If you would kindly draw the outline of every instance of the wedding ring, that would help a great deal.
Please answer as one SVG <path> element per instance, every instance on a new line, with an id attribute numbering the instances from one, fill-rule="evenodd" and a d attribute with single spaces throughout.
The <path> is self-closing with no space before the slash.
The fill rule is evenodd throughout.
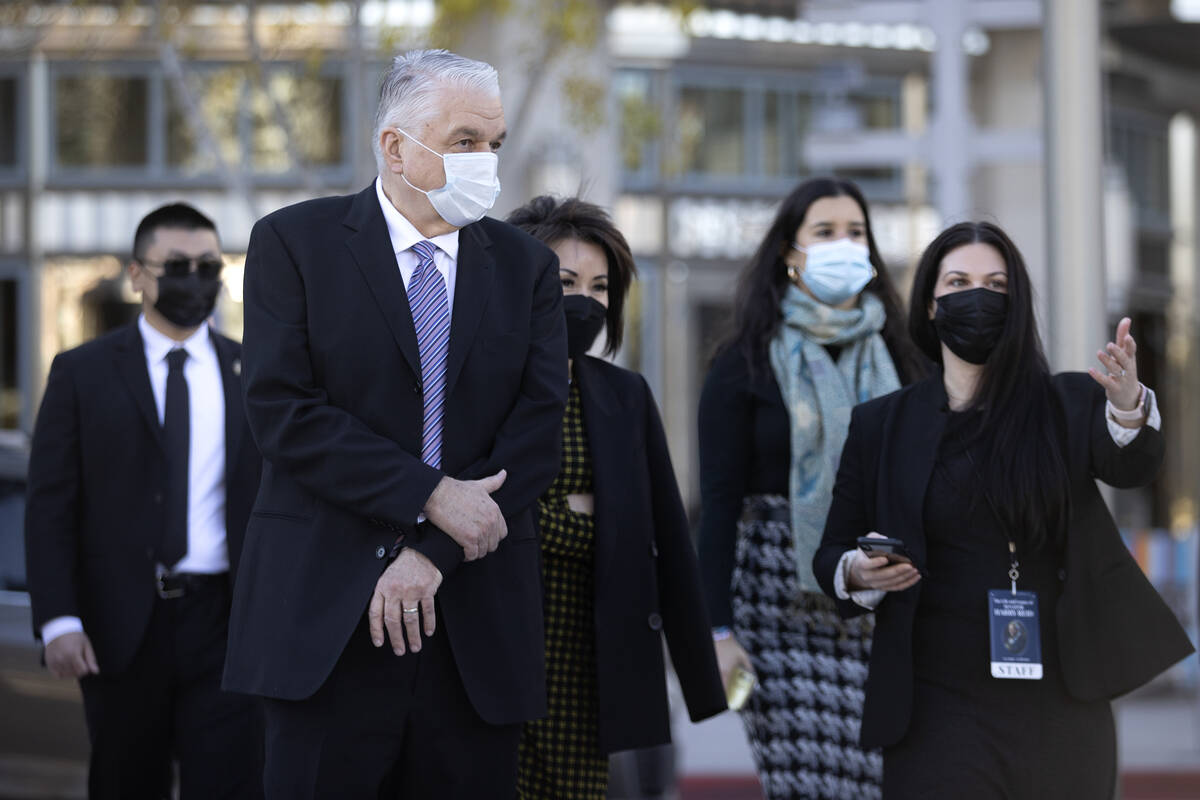
<path id="1" fill-rule="evenodd" d="M 419 607 L 414 607 L 412 608 L 402 608 L 402 612 L 406 614 L 414 614 L 419 611 Z"/>

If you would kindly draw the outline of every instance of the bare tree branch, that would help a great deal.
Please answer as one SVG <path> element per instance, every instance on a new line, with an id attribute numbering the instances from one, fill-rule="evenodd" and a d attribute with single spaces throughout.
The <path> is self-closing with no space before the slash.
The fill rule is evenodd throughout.
<path id="1" fill-rule="evenodd" d="M 313 172 L 307 168 L 304 157 L 297 146 L 294 128 L 284 108 L 272 92 L 266 80 L 261 48 L 257 33 L 257 22 L 258 4 L 257 0 L 245 0 L 246 10 L 246 36 L 252 81 L 267 99 L 272 111 L 273 120 L 284 133 L 284 146 L 290 162 L 298 172 L 303 187 L 311 195 L 319 194 L 321 186 Z"/>
<path id="2" fill-rule="evenodd" d="M 203 150 L 212 159 L 232 199 L 243 201 L 254 220 L 259 217 L 254 191 L 243 170 L 233 169 L 223 157 L 219 145 L 189 84 L 177 51 L 169 35 L 165 25 L 163 0 L 154 0 L 155 19 L 154 26 L 160 63 L 173 88 L 184 113 Z"/>

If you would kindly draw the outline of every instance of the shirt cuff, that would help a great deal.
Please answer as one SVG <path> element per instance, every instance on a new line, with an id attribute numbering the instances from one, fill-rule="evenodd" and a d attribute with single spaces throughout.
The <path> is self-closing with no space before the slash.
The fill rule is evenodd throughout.
<path id="1" fill-rule="evenodd" d="M 834 574 L 834 585 L 835 593 L 839 599 L 852 601 L 865 609 L 874 610 L 884 598 L 886 593 L 882 590 L 863 589 L 851 592 L 847 588 L 850 565 L 857 554 L 858 550 L 847 550 L 840 559 Z"/>
<path id="2" fill-rule="evenodd" d="M 83 633 L 81 618 L 73 616 L 62 616 L 50 620 L 41 627 L 41 635 L 43 646 L 47 646 L 55 639 L 69 633 Z"/>
<path id="3" fill-rule="evenodd" d="M 1140 428 L 1126 428 L 1114 420 L 1110 412 L 1113 408 L 1111 401 L 1107 401 L 1105 411 L 1106 424 L 1111 437 L 1118 447 L 1124 447 L 1131 443 L 1140 432 Z M 1161 430 L 1161 416 L 1157 405 L 1156 396 L 1153 390 L 1145 387 L 1144 407 L 1148 410 L 1145 424 L 1157 430 Z"/>

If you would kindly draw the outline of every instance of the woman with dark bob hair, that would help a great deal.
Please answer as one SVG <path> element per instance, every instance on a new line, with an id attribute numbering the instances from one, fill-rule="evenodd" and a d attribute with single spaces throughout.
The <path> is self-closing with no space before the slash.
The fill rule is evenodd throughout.
<path id="1" fill-rule="evenodd" d="M 1126 550 L 1094 479 L 1119 487 L 1145 486 L 1159 472 L 1164 446 L 1154 393 L 1139 383 L 1130 319 L 1124 318 L 1088 373 L 1050 374 L 1037 330 L 1030 281 L 1021 254 L 1001 228 L 987 222 L 956 224 L 937 237 L 921 257 L 913 285 L 909 322 L 912 339 L 941 368 L 926 380 L 855 408 L 814 573 L 847 617 L 875 609 L 876 625 L 862 724 L 862 744 L 884 749 L 884 798 L 956 796 L 1031 800 L 1112 798 L 1116 776 L 1115 734 L 1109 699 L 1141 684 L 1193 650 L 1187 637 Z M 857 541 L 882 536 L 900 541 L 898 555 L 867 557 Z"/>
<path id="2" fill-rule="evenodd" d="M 702 504 L 699 549 L 718 659 L 726 685 L 737 684 L 738 673 L 756 674 L 759 683 L 741 713 L 766 797 L 865 800 L 879 797 L 880 756 L 858 748 L 858 728 L 870 635 L 870 619 L 842 621 L 812 575 L 811 560 L 819 542 L 852 406 L 894 390 L 923 372 L 922 360 L 905 338 L 903 313 L 873 237 L 866 201 L 853 182 L 820 177 L 800 184 L 783 202 L 774 221 L 739 279 L 732 333 L 719 348 L 703 386 L 699 411 L 699 445 Z"/>
<path id="3" fill-rule="evenodd" d="M 537 503 L 543 563 L 548 715 L 525 725 L 519 746 L 518 796 L 562 800 L 606 797 L 609 753 L 667 743 L 670 739 L 665 667 L 661 641 L 664 635 L 693 721 L 720 714 L 726 706 L 712 647 L 689 527 L 668 454 L 664 431 L 650 389 L 640 375 L 587 355 L 603 327 L 606 355 L 615 354 L 621 343 L 624 303 L 636 270 L 626 241 L 601 208 L 581 200 L 539 197 L 513 212 L 508 221 L 549 245 L 558 254 L 564 298 L 571 383 L 563 424 L 562 466 L 558 478 Z"/>

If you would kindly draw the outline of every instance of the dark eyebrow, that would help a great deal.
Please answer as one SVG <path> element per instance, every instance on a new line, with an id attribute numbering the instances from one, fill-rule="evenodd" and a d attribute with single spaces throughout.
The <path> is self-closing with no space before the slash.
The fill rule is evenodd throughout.
<path id="1" fill-rule="evenodd" d="M 483 133 L 479 130 L 471 127 L 464 126 L 456 129 L 450 134 L 450 140 L 455 141 L 464 138 L 468 138 L 477 141 L 484 139 Z M 507 135 L 507 130 L 500 133 L 493 141 L 503 141 Z"/>
<path id="2" fill-rule="evenodd" d="M 571 269 L 566 267 L 560 266 L 560 272 L 566 272 L 577 277 L 578 273 Z"/>
<path id="3" fill-rule="evenodd" d="M 821 220 L 823 221 L 815 221 L 810 223 L 810 227 L 828 226 L 832 227 L 835 222 Z M 851 226 L 856 226 L 865 227 L 865 221 L 856 221 L 858 220 L 847 223 Z"/>
<path id="4" fill-rule="evenodd" d="M 947 277 L 953 275 L 967 276 L 968 275 L 965 271 L 959 270 L 950 270 L 943 274 Z M 1007 272 L 1003 271 L 994 271 L 985 275 L 984 277 L 1002 276 L 1007 278 Z"/>
<path id="5" fill-rule="evenodd" d="M 177 257 L 186 258 L 200 258 L 208 256 L 218 256 L 218 254 L 211 250 L 206 250 L 198 255 L 194 256 L 186 252 L 176 249 L 168 251 L 167 256 L 168 259 Z"/>

